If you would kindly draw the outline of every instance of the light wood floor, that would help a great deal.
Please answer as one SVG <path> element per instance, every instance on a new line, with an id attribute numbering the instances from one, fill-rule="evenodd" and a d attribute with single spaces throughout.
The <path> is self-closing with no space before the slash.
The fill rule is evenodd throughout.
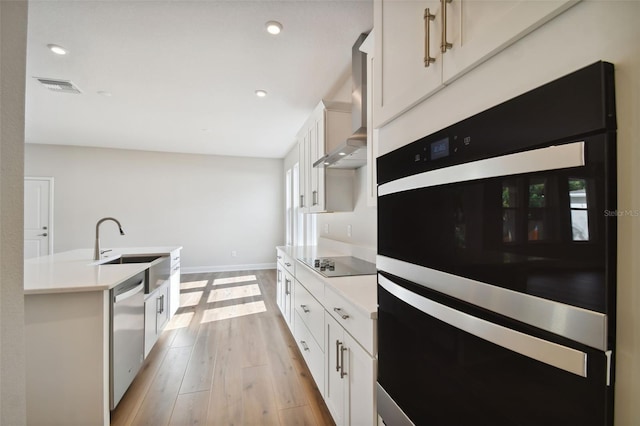
<path id="1" fill-rule="evenodd" d="M 142 369 L 117 407 L 111 414 L 111 425 L 284 425 L 333 425 L 332 419 L 275 302 L 275 270 L 194 274 L 183 275 L 181 286 L 181 307 L 169 324 L 145 361 Z"/>

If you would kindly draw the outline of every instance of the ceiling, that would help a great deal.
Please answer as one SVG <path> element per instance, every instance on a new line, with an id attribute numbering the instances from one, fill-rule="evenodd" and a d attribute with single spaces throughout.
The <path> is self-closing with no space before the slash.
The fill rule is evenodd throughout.
<path id="1" fill-rule="evenodd" d="M 26 96 L 26 143 L 73 145 L 156 151 L 273 158 L 283 158 L 294 144 L 295 135 L 320 99 L 331 96 L 349 81 L 351 47 L 359 35 L 372 29 L 372 0 L 292 0 L 284 1 L 202 0 L 198 1 L 112 0 L 30 0 L 29 7 Z M 59 93 L 46 89 L 34 77 L 70 80 L 81 90 L 81 94 Z M 282 22 L 283 32 L 275 37 L 266 31 L 265 23 L 271 20 Z M 65 56 L 55 55 L 47 48 L 48 44 L 60 45 L 69 51 Z M 268 95 L 261 99 L 254 94 L 257 89 L 267 90 Z"/>

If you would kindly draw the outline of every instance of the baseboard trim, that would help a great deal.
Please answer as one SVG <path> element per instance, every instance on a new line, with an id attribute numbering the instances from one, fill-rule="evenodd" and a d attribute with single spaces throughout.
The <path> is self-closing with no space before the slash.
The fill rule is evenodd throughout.
<path id="1" fill-rule="evenodd" d="M 220 272 L 243 271 L 259 270 L 276 269 L 276 262 L 272 263 L 247 264 L 231 265 L 209 266 L 187 267 L 181 267 L 181 274 L 192 274 L 199 273 Z"/>

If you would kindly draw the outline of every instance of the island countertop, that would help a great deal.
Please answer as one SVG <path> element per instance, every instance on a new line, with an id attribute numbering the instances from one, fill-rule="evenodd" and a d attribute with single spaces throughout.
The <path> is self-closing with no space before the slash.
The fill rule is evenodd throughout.
<path id="1" fill-rule="evenodd" d="M 108 290 L 149 267 L 149 263 L 136 263 L 111 265 L 99 264 L 119 257 L 123 255 L 167 255 L 183 248 L 180 246 L 167 246 L 163 247 L 137 247 L 113 249 L 99 261 L 93 260 L 93 249 L 80 249 L 58 253 L 52 255 L 24 260 L 24 295 L 37 294 L 60 293 Z"/>

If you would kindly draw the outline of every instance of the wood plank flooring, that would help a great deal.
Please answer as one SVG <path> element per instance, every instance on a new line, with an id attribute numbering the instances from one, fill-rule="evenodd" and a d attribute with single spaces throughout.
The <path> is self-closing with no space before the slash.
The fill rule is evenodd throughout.
<path id="1" fill-rule="evenodd" d="M 187 274 L 181 277 L 181 306 L 144 362 L 142 369 L 117 407 L 111 414 L 111 426 L 130 425 L 176 426 L 195 425 L 309 425 L 314 426 L 334 425 L 332 419 L 276 304 L 275 270 Z"/>

